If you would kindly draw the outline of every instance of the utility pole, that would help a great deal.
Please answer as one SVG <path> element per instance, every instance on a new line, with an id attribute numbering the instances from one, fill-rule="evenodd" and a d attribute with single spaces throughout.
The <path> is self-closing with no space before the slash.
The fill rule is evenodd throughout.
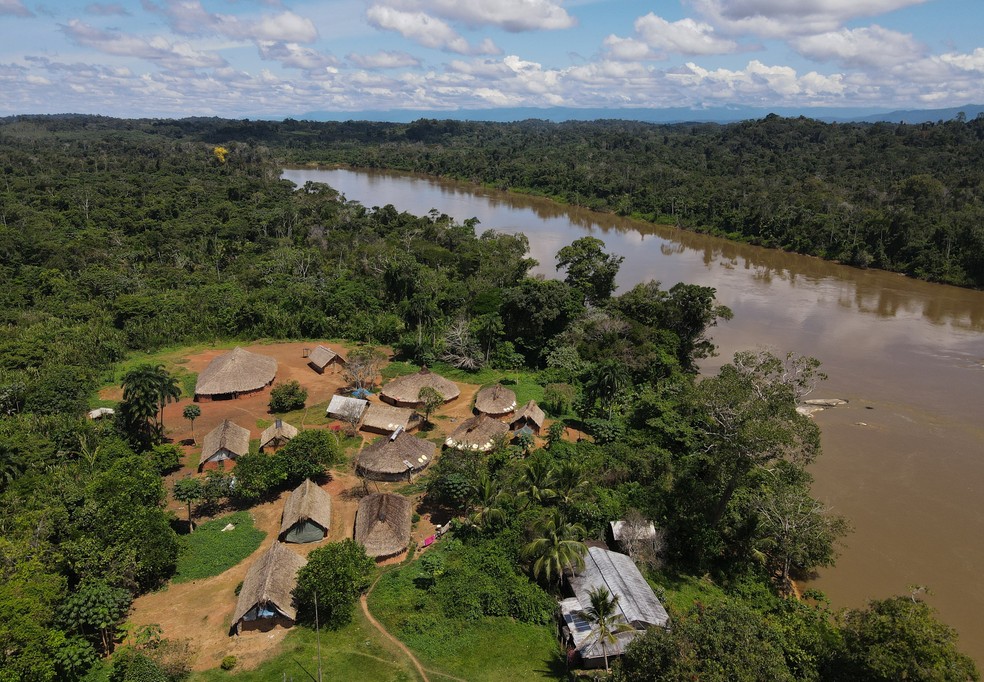
<path id="1" fill-rule="evenodd" d="M 317 647 L 318 661 L 318 682 L 323 682 L 322 671 L 322 663 L 320 637 L 320 627 L 318 609 L 318 601 L 317 592 L 315 589 L 314 594 L 315 611 L 316 629 Z"/>

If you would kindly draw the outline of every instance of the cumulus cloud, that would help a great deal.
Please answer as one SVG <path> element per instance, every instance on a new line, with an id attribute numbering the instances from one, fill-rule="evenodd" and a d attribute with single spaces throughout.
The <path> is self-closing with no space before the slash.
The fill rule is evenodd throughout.
<path id="1" fill-rule="evenodd" d="M 85 6 L 84 10 L 86 14 L 97 16 L 129 16 L 130 12 L 126 10 L 123 6 L 117 3 L 106 4 L 100 3 L 92 3 Z"/>
<path id="2" fill-rule="evenodd" d="M 811 59 L 822 61 L 835 61 L 846 67 L 868 67 L 883 68 L 911 61 L 921 57 L 924 51 L 923 46 L 910 35 L 883 28 L 877 25 L 864 28 L 847 29 L 798 38 L 791 41 L 792 46 L 802 55 Z"/>
<path id="3" fill-rule="evenodd" d="M 347 60 L 359 68 L 374 70 L 379 69 L 402 68 L 418 67 L 421 63 L 420 59 L 403 51 L 390 51 L 384 50 L 366 55 L 351 53 L 346 56 Z"/>
<path id="4" fill-rule="evenodd" d="M 110 55 L 141 58 L 158 63 L 166 68 L 173 69 L 214 67 L 225 64 L 225 60 L 215 54 L 196 50 L 187 42 L 173 43 L 161 36 L 152 36 L 148 38 L 125 34 L 118 31 L 102 30 L 72 18 L 68 24 L 61 27 L 66 36 L 75 43 Z"/>
<path id="5" fill-rule="evenodd" d="M 372 5 L 367 12 L 367 17 L 371 25 L 381 29 L 398 32 L 406 38 L 426 47 L 462 54 L 496 54 L 500 51 L 488 38 L 477 46 L 473 46 L 444 21 L 421 12 L 408 12 L 381 5 Z"/>
<path id="6" fill-rule="evenodd" d="M 24 5 L 22 0 L 0 0 L 0 16 L 5 15 L 28 17 L 34 16 L 34 14 Z"/>
<path id="7" fill-rule="evenodd" d="M 689 55 L 705 55 L 731 53 L 738 49 L 738 45 L 735 41 L 718 36 L 713 26 L 687 18 L 674 22 L 670 22 L 652 12 L 637 19 L 634 23 L 636 38 L 623 38 L 613 35 L 608 36 L 604 43 L 613 58 L 625 60 L 645 59 L 665 59 L 669 53 Z"/>
<path id="8" fill-rule="evenodd" d="M 417 9 L 442 17 L 451 21 L 457 21 L 471 27 L 486 26 L 494 26 L 512 32 L 539 30 L 553 30 L 570 28 L 576 24 L 575 20 L 556 0 L 410 0 L 409 4 Z"/>
<path id="9" fill-rule="evenodd" d="M 244 19 L 233 15 L 213 13 L 208 12 L 199 0 L 166 0 L 162 6 L 158 6 L 147 0 L 143 0 L 144 8 L 161 13 L 175 32 L 188 35 L 219 35 L 230 38 L 243 40 L 306 43 L 310 43 L 317 39 L 318 33 L 314 24 L 310 19 L 288 11 L 263 16 L 257 19 Z"/>
<path id="10" fill-rule="evenodd" d="M 955 67 L 963 71 L 970 71 L 984 73 L 984 48 L 976 48 L 972 53 L 968 54 L 948 53 L 940 55 L 939 59 L 944 63 Z"/>
<path id="11" fill-rule="evenodd" d="M 320 52 L 316 50 L 302 46 L 296 43 L 260 40 L 256 43 L 261 58 L 270 61 L 276 61 L 286 67 L 308 70 L 320 69 L 338 64 L 338 60 L 332 55 Z"/>
<path id="12" fill-rule="evenodd" d="M 925 2 L 926 0 L 691 0 L 693 6 L 715 26 L 732 34 L 753 34 L 765 37 L 784 38 L 835 31 L 848 21 L 860 17 L 877 15 Z"/>

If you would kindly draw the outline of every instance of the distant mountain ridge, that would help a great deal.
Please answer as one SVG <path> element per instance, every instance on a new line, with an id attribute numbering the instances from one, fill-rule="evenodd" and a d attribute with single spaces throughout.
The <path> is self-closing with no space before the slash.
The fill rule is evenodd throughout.
<path id="1" fill-rule="evenodd" d="M 359 120 L 383 122 L 406 123 L 423 118 L 497 122 L 507 122 L 531 119 L 541 119 L 555 122 L 612 119 L 660 123 L 704 122 L 727 123 L 762 118 L 770 114 L 786 117 L 804 116 L 827 122 L 888 122 L 914 124 L 954 119 L 962 111 L 969 120 L 984 112 L 984 105 L 968 104 L 964 106 L 935 109 L 885 111 L 875 108 L 810 108 L 730 106 L 699 109 L 686 107 L 609 109 L 605 108 L 539 108 L 531 107 L 488 109 L 435 110 L 372 110 L 348 112 L 312 111 L 299 115 L 299 119 L 317 121 L 340 121 Z"/>

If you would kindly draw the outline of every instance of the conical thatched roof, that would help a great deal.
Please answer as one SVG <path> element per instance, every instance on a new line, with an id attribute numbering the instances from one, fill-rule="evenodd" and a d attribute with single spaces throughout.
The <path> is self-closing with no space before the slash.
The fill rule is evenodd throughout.
<path id="1" fill-rule="evenodd" d="M 357 471 L 370 479 L 388 479 L 406 476 L 409 471 L 416 472 L 422 470 L 433 460 L 437 447 L 434 443 L 413 436 L 403 431 L 394 439 L 382 438 L 363 449 L 358 458 Z M 412 467 L 407 467 L 406 462 L 410 463 Z"/>
<path id="2" fill-rule="evenodd" d="M 221 424 L 204 436 L 199 465 L 203 464 L 217 453 L 224 449 L 235 456 L 241 456 L 249 452 L 249 430 L 236 424 L 229 420 L 224 420 Z"/>
<path id="3" fill-rule="evenodd" d="M 339 354 L 323 345 L 319 345 L 311 351 L 308 357 L 308 362 L 322 369 L 333 361 L 344 363 L 344 358 Z"/>
<path id="4" fill-rule="evenodd" d="M 249 610 L 258 604 L 271 606 L 292 620 L 296 619 L 296 608 L 294 607 L 291 593 L 296 585 L 297 573 L 306 563 L 306 559 L 296 554 L 281 543 L 276 542 L 249 569 L 243 583 L 234 613 L 233 624 L 238 623 Z"/>
<path id="5" fill-rule="evenodd" d="M 500 384 L 496 384 L 482 389 L 476 394 L 475 403 L 475 408 L 478 412 L 495 416 L 499 416 L 508 414 L 516 408 L 516 393 Z"/>
<path id="6" fill-rule="evenodd" d="M 405 550 L 409 544 L 411 520 L 411 503 L 407 498 L 391 493 L 373 493 L 362 499 L 357 512 L 355 530 L 355 540 L 365 547 L 367 555 L 378 559 L 396 555 Z"/>
<path id="7" fill-rule="evenodd" d="M 455 383 L 441 376 L 429 371 L 425 366 L 417 373 L 396 378 L 383 387 L 380 394 L 382 398 L 388 402 L 409 405 L 420 405 L 419 394 L 420 389 L 426 386 L 433 388 L 443 397 L 445 403 L 455 399 L 460 395 L 460 391 Z"/>
<path id="8" fill-rule="evenodd" d="M 260 389 L 272 382 L 277 373 L 277 362 L 274 358 L 250 352 L 236 346 L 231 352 L 215 357 L 199 375 L 195 390 L 196 395 L 211 396 L 250 392 Z"/>
<path id="9" fill-rule="evenodd" d="M 542 428 L 545 418 L 545 414 L 535 401 L 530 400 L 514 415 L 511 421 L 511 426 L 517 429 L 517 423 L 520 427 L 526 423 L 532 423 L 536 425 L 538 429 Z"/>
<path id="10" fill-rule="evenodd" d="M 262 433 L 260 439 L 260 448 L 263 448 L 274 440 L 288 441 L 297 436 L 298 432 L 297 428 L 277 418 L 275 422 L 265 429 Z"/>
<path id="11" fill-rule="evenodd" d="M 280 532 L 282 536 L 296 523 L 311 520 L 327 532 L 330 528 L 331 512 L 331 497 L 327 492 L 309 479 L 307 479 L 291 493 L 284 507 Z"/>
<path id="12" fill-rule="evenodd" d="M 508 433 L 510 429 L 507 425 L 484 414 L 480 414 L 465 421 L 446 438 L 445 445 L 449 447 L 485 452 L 492 448 L 496 439 Z"/>

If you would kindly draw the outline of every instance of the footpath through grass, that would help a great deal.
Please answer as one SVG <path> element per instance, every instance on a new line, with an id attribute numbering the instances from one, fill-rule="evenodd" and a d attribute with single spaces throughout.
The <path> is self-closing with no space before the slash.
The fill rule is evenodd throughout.
<path id="1" fill-rule="evenodd" d="M 196 528 L 194 532 L 181 538 L 182 546 L 173 583 L 181 583 L 216 576 L 236 565 L 254 552 L 261 544 L 266 536 L 265 532 L 255 528 L 252 517 L 247 511 L 241 511 L 206 522 Z M 231 523 L 236 527 L 232 530 L 223 532 L 222 528 Z"/>

